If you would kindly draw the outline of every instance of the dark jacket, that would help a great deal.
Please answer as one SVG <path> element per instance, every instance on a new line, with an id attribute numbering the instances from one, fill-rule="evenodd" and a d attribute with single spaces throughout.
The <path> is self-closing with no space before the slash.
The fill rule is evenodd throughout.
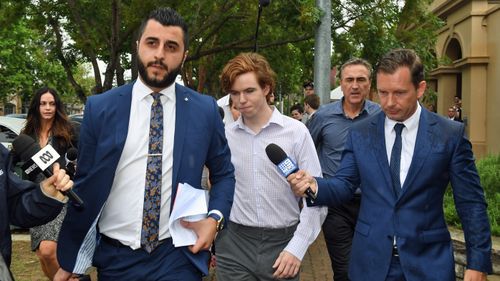
<path id="1" fill-rule="evenodd" d="M 63 204 L 59 201 L 48 197 L 43 194 L 39 185 L 27 181 L 23 181 L 11 171 L 11 167 L 9 151 L 2 145 L 0 145 L 0 251 L 7 264 L 10 265 L 11 259 L 11 242 L 10 224 L 16 225 L 25 228 L 43 224 L 50 221 L 56 217 L 61 210 Z"/>

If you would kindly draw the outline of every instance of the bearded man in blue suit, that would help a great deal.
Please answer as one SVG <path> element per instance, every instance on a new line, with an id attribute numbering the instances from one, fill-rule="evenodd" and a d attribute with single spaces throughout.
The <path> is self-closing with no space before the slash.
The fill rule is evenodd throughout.
<path id="1" fill-rule="evenodd" d="M 296 195 L 303 195 L 308 186 L 318 195 L 314 202 L 308 200 L 308 205 L 338 205 L 351 198 L 359 183 L 363 196 L 353 239 L 349 269 L 349 278 L 354 281 L 370 280 L 445 281 L 455 280 L 453 249 L 450 235 L 445 222 L 443 211 L 443 198 L 447 185 L 451 182 L 456 208 L 461 220 L 465 236 L 467 252 L 467 267 L 464 280 L 486 280 L 486 274 L 492 272 L 491 255 L 491 236 L 484 195 L 476 168 L 470 142 L 464 137 L 464 124 L 448 120 L 428 111 L 417 102 L 426 90 L 423 65 L 414 51 L 406 49 L 398 49 L 390 52 L 380 59 L 377 69 L 377 88 L 383 112 L 354 125 L 347 139 L 339 170 L 332 179 L 315 179 L 302 170 L 288 178 Z"/>
<path id="2" fill-rule="evenodd" d="M 137 43 L 139 79 L 131 84 L 119 87 L 101 95 L 90 97 L 86 105 L 80 136 L 79 155 L 75 183 L 77 191 L 85 202 L 84 209 L 70 207 L 61 230 L 57 255 L 61 267 L 54 280 L 69 280 L 75 274 L 83 274 L 91 264 L 98 268 L 98 280 L 201 280 L 202 275 L 208 272 L 208 250 L 218 230 L 223 226 L 223 217 L 228 218 L 234 194 L 234 169 L 232 165 L 223 126 L 215 100 L 174 83 L 187 56 L 188 42 L 188 31 L 185 22 L 173 9 L 161 8 L 154 11 L 143 21 Z M 194 245 L 187 247 L 174 247 L 168 225 L 169 215 L 174 202 L 178 184 L 184 183 L 200 188 L 203 165 L 209 167 L 211 186 L 207 218 L 197 222 L 187 222 L 183 225 L 194 230 L 198 238 Z M 159 183 L 161 188 L 149 189 Z"/>

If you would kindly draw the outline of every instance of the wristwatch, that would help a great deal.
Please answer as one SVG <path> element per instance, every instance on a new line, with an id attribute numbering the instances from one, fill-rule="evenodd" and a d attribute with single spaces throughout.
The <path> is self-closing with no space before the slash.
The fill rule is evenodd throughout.
<path id="1" fill-rule="evenodd" d="M 216 222 L 216 231 L 218 232 L 223 229 L 224 225 L 224 218 L 221 212 L 217 210 L 212 210 L 208 213 L 207 217 L 209 217 L 213 218 Z"/>

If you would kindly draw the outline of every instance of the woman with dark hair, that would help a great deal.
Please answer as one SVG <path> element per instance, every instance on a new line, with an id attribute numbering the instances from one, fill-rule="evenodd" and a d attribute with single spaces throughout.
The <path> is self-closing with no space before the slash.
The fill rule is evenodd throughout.
<path id="1" fill-rule="evenodd" d="M 65 157 L 66 151 L 71 147 L 77 147 L 77 135 L 74 128 L 68 118 L 61 100 L 57 93 L 54 89 L 47 87 L 43 87 L 36 92 L 32 99 L 29 109 L 25 126 L 21 133 L 31 136 L 42 148 L 50 144 L 61 156 L 58 160 L 60 167 L 65 167 L 66 162 Z M 44 225 L 36 227 L 30 229 L 32 250 L 35 251 L 40 261 L 42 269 L 45 274 L 51 281 L 59 268 L 59 264 L 56 257 L 57 240 L 60 228 L 66 212 L 66 205 L 59 215 L 52 221 Z M 44 179 L 42 175 L 41 178 L 31 179 L 32 181 L 39 182 Z"/>

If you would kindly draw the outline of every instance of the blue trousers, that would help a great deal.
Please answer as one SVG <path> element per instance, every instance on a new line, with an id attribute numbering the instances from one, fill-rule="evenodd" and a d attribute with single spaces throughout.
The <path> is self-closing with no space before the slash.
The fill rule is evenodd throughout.
<path id="1" fill-rule="evenodd" d="M 202 274 L 188 259 L 181 249 L 173 246 L 171 239 L 167 239 L 162 243 L 150 254 L 141 249 L 133 250 L 129 247 L 115 243 L 111 243 L 105 239 L 101 239 L 99 244 L 96 249 L 93 262 L 98 271 L 98 281 L 115 280 L 171 281 L 200 281 L 202 278 Z"/>
<path id="2" fill-rule="evenodd" d="M 388 274 L 386 278 L 386 281 L 406 281 L 402 268 L 400 263 L 399 256 L 393 256 L 391 262 L 391 263 Z"/>

